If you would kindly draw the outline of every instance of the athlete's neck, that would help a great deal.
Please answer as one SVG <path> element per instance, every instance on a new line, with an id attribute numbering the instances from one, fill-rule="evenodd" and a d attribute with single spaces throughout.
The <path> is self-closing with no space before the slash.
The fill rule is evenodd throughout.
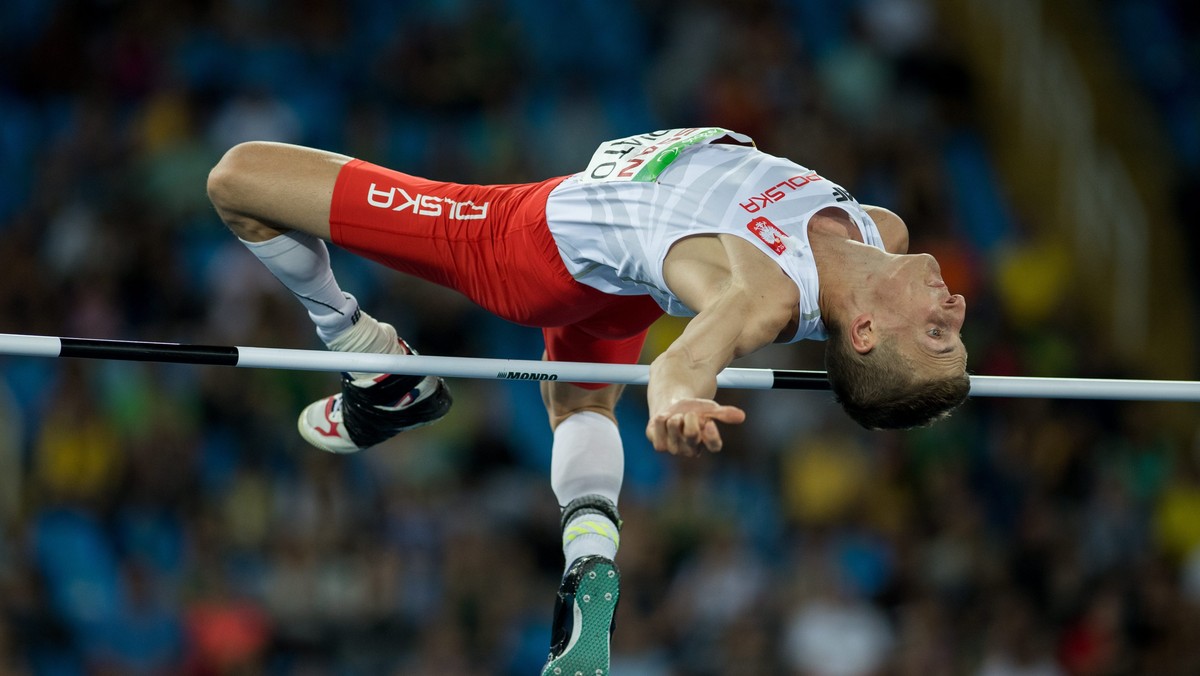
<path id="1" fill-rule="evenodd" d="M 825 228 L 810 229 L 809 240 L 818 274 L 819 284 L 818 305 L 826 324 L 859 306 L 865 298 L 876 275 L 893 255 L 881 250 L 847 238 L 844 232 L 839 233 Z"/>

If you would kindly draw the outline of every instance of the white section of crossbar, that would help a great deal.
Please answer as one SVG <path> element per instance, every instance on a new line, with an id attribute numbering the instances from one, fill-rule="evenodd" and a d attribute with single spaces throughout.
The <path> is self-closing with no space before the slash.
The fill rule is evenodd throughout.
<path id="1" fill-rule="evenodd" d="M 537 380 L 551 379 L 572 382 L 603 382 L 645 386 L 649 379 L 649 367 L 644 365 L 625 365 L 572 362 L 446 357 L 415 355 L 400 357 L 396 356 L 259 348 L 239 348 L 240 356 L 237 366 L 313 370 L 385 372 L 430 375 L 455 378 L 487 378 Z M 1200 401 L 1200 381 L 1182 381 L 1024 377 L 971 375 L 971 396 L 982 397 L 1093 399 L 1167 401 Z M 776 387 L 775 370 L 730 367 L 718 375 L 718 386 L 735 389 L 771 389 Z"/>
<path id="2" fill-rule="evenodd" d="M 53 336 L 24 335 L 14 334 L 0 334 L 0 354 L 6 354 L 24 356 L 47 357 L 58 357 L 61 349 L 61 339 Z"/>
<path id="3" fill-rule="evenodd" d="M 239 347 L 238 367 L 333 371 L 354 371 L 430 375 L 454 378 L 489 379 L 556 380 L 571 382 L 605 382 L 638 385 L 648 382 L 649 366 L 572 362 L 431 356 L 423 355 L 392 355 Z M 774 378 L 768 369 L 749 377 L 735 375 L 733 382 L 754 383 L 743 387 L 769 389 Z"/>
<path id="4" fill-rule="evenodd" d="M 989 376 L 971 375 L 971 396 L 979 397 L 1129 400 L 1152 401 L 1179 401 L 1200 402 L 1200 381 L 1138 380 L 1067 378 Z"/>

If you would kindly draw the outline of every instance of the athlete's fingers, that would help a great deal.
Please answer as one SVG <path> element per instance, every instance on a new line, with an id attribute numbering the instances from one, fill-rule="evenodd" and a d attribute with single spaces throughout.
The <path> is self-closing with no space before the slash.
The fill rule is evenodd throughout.
<path id="1" fill-rule="evenodd" d="M 739 424 L 745 421 L 746 416 L 745 411 L 735 406 L 723 405 L 706 412 L 706 417 L 725 423 L 732 424 Z"/>
<path id="2" fill-rule="evenodd" d="M 695 455 L 699 455 L 702 448 L 714 453 L 721 449 L 722 443 L 716 422 L 704 415 L 695 416 L 695 429 L 690 429 L 687 438 L 688 445 Z"/>
<path id="3" fill-rule="evenodd" d="M 663 423 L 665 431 L 664 443 L 666 451 L 675 454 L 678 443 L 679 429 L 681 425 L 680 416 L 677 414 L 664 416 Z"/>
<path id="4" fill-rule="evenodd" d="M 655 450 L 660 452 L 668 450 L 668 434 L 666 428 L 666 419 L 662 416 L 657 416 L 649 421 L 646 432 L 647 436 L 652 443 Z"/>
<path id="5" fill-rule="evenodd" d="M 666 416 L 659 416 L 649 422 L 647 429 L 647 434 L 657 451 L 670 453 L 676 455 L 683 453 L 686 445 L 683 439 L 682 429 L 684 422 L 681 414 Z"/>
<path id="6" fill-rule="evenodd" d="M 667 435 L 666 450 L 673 455 L 686 454 L 686 442 L 684 432 L 685 418 L 684 414 L 676 413 L 666 417 L 665 423 Z"/>
<path id="7" fill-rule="evenodd" d="M 656 416 L 648 422 L 646 433 L 657 451 L 667 451 L 674 455 L 681 455 L 692 457 L 699 455 L 702 449 L 717 453 L 723 446 L 717 422 L 732 424 L 739 424 L 745 420 L 746 414 L 742 409 L 733 406 L 715 405 L 701 409 Z"/>
<path id="8" fill-rule="evenodd" d="M 699 437 L 702 423 L 707 421 L 702 421 L 701 417 L 696 412 L 689 412 L 684 414 L 682 432 L 685 439 L 691 440 Z"/>
<path id="9" fill-rule="evenodd" d="M 672 422 L 673 444 L 672 453 L 689 457 L 694 457 L 697 453 L 694 440 L 698 429 L 698 422 L 694 413 L 672 415 Z"/>
<path id="10" fill-rule="evenodd" d="M 648 440 L 651 444 L 655 451 L 660 451 L 662 450 L 660 441 L 661 437 L 657 432 L 653 424 L 647 426 L 645 433 Z"/>
<path id="11" fill-rule="evenodd" d="M 711 452 L 718 452 L 722 449 L 723 443 L 719 431 L 715 422 L 708 420 L 704 426 L 701 440 L 707 450 Z"/>
<path id="12" fill-rule="evenodd" d="M 702 413 L 690 413 L 687 417 L 687 422 L 685 440 L 689 457 L 695 457 L 701 455 L 702 447 L 706 447 L 705 438 L 705 431 L 707 427 L 714 424 Z"/>

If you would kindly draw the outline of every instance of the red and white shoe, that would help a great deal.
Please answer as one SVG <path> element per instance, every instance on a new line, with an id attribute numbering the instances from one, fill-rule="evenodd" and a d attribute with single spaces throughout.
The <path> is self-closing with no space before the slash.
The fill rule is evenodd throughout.
<path id="1" fill-rule="evenodd" d="M 323 450 L 336 453 L 353 453 L 380 443 L 403 431 L 432 423 L 443 417 L 452 405 L 452 397 L 443 379 L 429 376 L 361 373 L 342 373 L 342 392 L 313 402 L 301 412 L 298 421 L 299 434 L 311 444 Z M 328 344 L 332 350 L 357 352 L 378 352 L 392 354 L 415 354 L 405 342 L 399 339 L 393 327 L 360 311 L 355 314 L 353 326 Z"/>
<path id="2" fill-rule="evenodd" d="M 354 379 L 343 373 L 342 392 L 314 402 L 301 411 L 298 421 L 298 429 L 301 436 L 313 446 L 333 453 L 352 453 L 372 447 L 404 431 L 433 423 L 445 416 L 452 404 L 452 397 L 444 381 L 438 377 L 386 374 L 370 379 Z"/>

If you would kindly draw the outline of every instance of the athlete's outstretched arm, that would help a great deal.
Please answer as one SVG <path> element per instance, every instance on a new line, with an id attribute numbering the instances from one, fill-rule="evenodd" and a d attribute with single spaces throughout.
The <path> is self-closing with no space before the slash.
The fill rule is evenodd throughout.
<path id="1" fill-rule="evenodd" d="M 716 423 L 742 423 L 746 413 L 737 407 L 720 405 L 712 399 L 717 389 L 716 375 L 735 359 L 773 342 L 791 319 L 796 300 L 785 301 L 744 283 L 732 283 L 688 324 L 682 335 L 651 364 L 648 389 L 649 419 L 646 434 L 657 450 L 688 456 L 698 455 L 702 449 L 714 452 L 721 450 L 722 442 Z"/>

